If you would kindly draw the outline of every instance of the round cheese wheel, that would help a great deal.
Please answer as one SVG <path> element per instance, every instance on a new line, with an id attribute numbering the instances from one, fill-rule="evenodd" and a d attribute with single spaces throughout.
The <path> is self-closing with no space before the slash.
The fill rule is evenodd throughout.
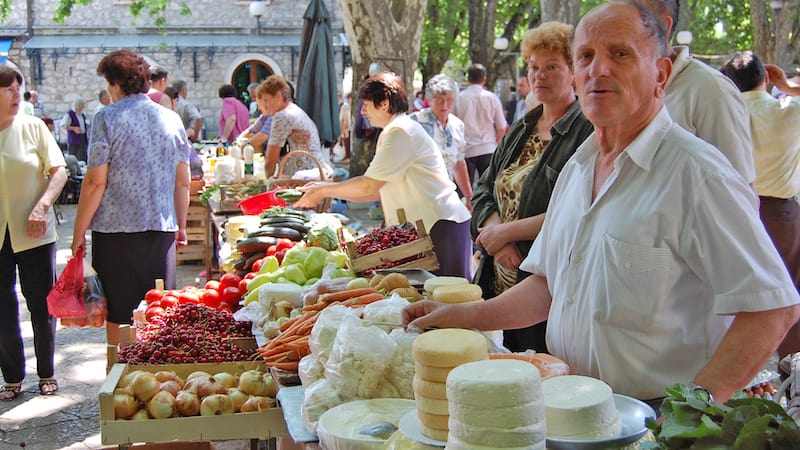
<path id="1" fill-rule="evenodd" d="M 467 303 L 481 300 L 483 292 L 480 286 L 473 284 L 461 284 L 457 285 L 448 285 L 435 288 L 432 293 L 432 299 L 435 301 L 445 303 Z"/>
<path id="2" fill-rule="evenodd" d="M 445 428 L 444 430 L 429 427 L 424 424 L 420 423 L 420 431 L 423 435 L 428 437 L 432 439 L 444 442 L 448 440 L 448 432 Z"/>
<path id="3" fill-rule="evenodd" d="M 536 401 L 541 401 L 541 377 L 537 368 L 532 364 L 516 360 L 488 360 L 473 362 L 461 365 L 453 369 L 447 377 L 447 398 L 464 406 L 471 406 L 485 408 L 500 408 L 517 406 Z"/>
<path id="4" fill-rule="evenodd" d="M 537 423 L 519 427 L 509 427 L 505 426 L 498 428 L 462 424 L 457 418 L 451 416 L 448 423 L 448 428 L 450 435 L 455 437 L 462 441 L 496 448 L 517 447 L 522 447 L 532 445 L 541 442 L 545 440 L 545 421 L 541 420 Z"/>
<path id="5" fill-rule="evenodd" d="M 431 293 L 438 287 L 448 285 L 469 284 L 469 280 L 465 278 L 461 277 L 445 276 L 438 276 L 425 280 L 423 287 L 426 292 Z"/>
<path id="6" fill-rule="evenodd" d="M 459 404 L 457 401 L 449 401 L 449 406 L 448 411 L 451 416 L 459 418 L 460 422 L 465 425 L 469 425 L 498 428 L 512 428 L 525 426 L 544 421 L 543 406 L 543 398 L 538 401 L 526 403 L 521 405 L 501 408 L 481 408 Z"/>
<path id="7" fill-rule="evenodd" d="M 425 380 L 415 375 L 413 378 L 412 384 L 415 394 L 434 399 L 440 399 L 447 400 L 446 387 L 446 383 Z"/>
<path id="8" fill-rule="evenodd" d="M 451 450 L 497 450 L 497 446 L 487 446 L 464 442 L 451 434 L 448 434 L 446 449 Z M 546 450 L 545 445 L 545 440 L 531 445 L 519 447 L 503 447 L 503 450 Z"/>
<path id="9" fill-rule="evenodd" d="M 428 381 L 444 383 L 446 382 L 447 376 L 452 369 L 452 367 L 435 367 L 426 365 L 415 361 L 415 376 Z"/>
<path id="10" fill-rule="evenodd" d="M 417 410 L 418 417 L 420 422 L 432 428 L 439 429 L 448 429 L 448 423 L 449 417 L 448 415 L 430 414 L 423 411 Z"/>
<path id="11" fill-rule="evenodd" d="M 412 345 L 412 353 L 414 360 L 428 366 L 437 367 L 455 367 L 461 364 L 474 361 L 488 359 L 488 346 L 485 336 L 475 331 L 453 328 L 434 330 L 423 333 L 416 338 Z"/>
<path id="12" fill-rule="evenodd" d="M 445 415 L 449 415 L 448 402 L 447 400 L 433 399 L 415 394 L 415 399 L 417 403 L 417 407 L 418 411 L 422 411 L 430 414 Z"/>

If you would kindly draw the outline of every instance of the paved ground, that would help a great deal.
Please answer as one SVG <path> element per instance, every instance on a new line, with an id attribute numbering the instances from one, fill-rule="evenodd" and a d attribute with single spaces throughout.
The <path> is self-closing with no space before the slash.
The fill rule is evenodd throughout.
<path id="1" fill-rule="evenodd" d="M 100 444 L 100 427 L 97 394 L 106 374 L 106 350 L 104 329 L 82 328 L 59 328 L 57 332 L 56 373 L 60 386 L 57 395 L 46 397 L 38 395 L 35 354 L 33 354 L 32 331 L 28 312 L 20 293 L 20 317 L 26 353 L 26 378 L 23 384 L 24 392 L 13 401 L 0 401 L 0 450 L 24 447 L 39 450 L 62 449 L 95 449 L 106 448 Z M 60 209 L 66 221 L 57 227 L 60 238 L 58 244 L 58 272 L 60 273 L 71 254 L 70 249 L 75 205 L 62 205 Z M 205 282 L 203 267 L 195 265 L 183 265 L 178 267 L 178 287 L 201 281 Z M 217 449 L 234 450 L 249 448 L 249 440 L 214 442 Z M 365 208 L 360 214 L 367 214 Z M 353 211 L 358 217 L 359 211 Z"/>

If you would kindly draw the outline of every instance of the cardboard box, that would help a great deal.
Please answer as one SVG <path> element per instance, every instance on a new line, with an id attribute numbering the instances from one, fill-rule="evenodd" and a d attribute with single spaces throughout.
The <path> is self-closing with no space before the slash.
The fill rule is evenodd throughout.
<path id="1" fill-rule="evenodd" d="M 156 443 L 160 442 L 224 440 L 235 439 L 265 439 L 288 435 L 281 408 L 277 407 L 258 412 L 239 413 L 219 416 L 201 416 L 146 420 L 142 421 L 116 420 L 114 416 L 113 393 L 121 378 L 131 370 L 145 370 L 151 372 L 166 370 L 174 371 L 183 378 L 195 371 L 202 370 L 212 374 L 225 371 L 235 374 L 239 374 L 247 370 L 258 369 L 268 373 L 264 363 L 248 361 L 213 364 L 209 363 L 147 366 L 130 366 L 123 364 L 115 364 L 111 369 L 106 380 L 101 387 L 99 395 L 101 443 L 105 445 L 114 444 L 130 444 L 140 442 Z"/>

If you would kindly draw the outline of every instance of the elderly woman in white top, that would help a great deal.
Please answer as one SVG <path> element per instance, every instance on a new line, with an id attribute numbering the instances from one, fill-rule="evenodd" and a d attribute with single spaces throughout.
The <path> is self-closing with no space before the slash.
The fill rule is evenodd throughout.
<path id="1" fill-rule="evenodd" d="M 363 100 L 362 113 L 374 127 L 383 128 L 377 143 L 375 156 L 363 176 L 354 177 L 342 182 L 313 182 L 299 189 L 306 193 L 294 206 L 302 208 L 313 207 L 326 197 L 337 197 L 352 201 L 372 201 L 381 199 L 387 225 L 398 224 L 397 210 L 403 208 L 409 221 L 422 220 L 432 239 L 440 265 L 438 274 L 471 278 L 471 239 L 469 233 L 469 212 L 456 193 L 455 186 L 448 176 L 441 153 L 433 140 L 418 123 L 410 119 L 406 113 L 408 106 L 407 95 L 401 79 L 396 74 L 384 72 L 373 75 L 361 84 L 358 99 Z"/>
<path id="2" fill-rule="evenodd" d="M 464 123 L 457 117 L 450 113 L 459 90 L 457 83 L 446 75 L 440 74 L 431 78 L 426 85 L 426 94 L 431 106 L 410 114 L 410 118 L 420 123 L 425 131 L 432 137 L 439 147 L 450 178 L 454 181 L 460 192 L 465 198 L 467 207 L 471 208 L 472 187 L 470 183 L 465 157 L 466 141 L 464 135 Z"/>

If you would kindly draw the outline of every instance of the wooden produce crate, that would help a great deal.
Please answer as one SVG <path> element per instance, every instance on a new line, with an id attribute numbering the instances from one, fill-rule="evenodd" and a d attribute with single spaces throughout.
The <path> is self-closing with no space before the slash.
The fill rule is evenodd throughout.
<path id="1" fill-rule="evenodd" d="M 415 226 L 419 239 L 367 255 L 358 255 L 356 251 L 356 245 L 360 240 L 349 241 L 345 243 L 345 250 L 348 256 L 350 269 L 360 275 L 368 270 L 389 262 L 395 263 L 402 260 L 423 253 L 423 258 L 392 266 L 392 268 L 415 268 L 435 271 L 440 267 L 434 249 L 432 240 L 425 228 L 422 220 L 417 220 Z M 401 209 L 397 211 L 400 223 L 406 223 L 405 212 Z M 340 230 L 340 242 L 343 241 Z"/>
<path id="2" fill-rule="evenodd" d="M 101 443 L 105 445 L 128 444 L 139 442 L 152 443 L 178 441 L 196 441 L 242 439 L 260 439 L 265 440 L 278 436 L 288 435 L 281 408 L 277 407 L 258 412 L 239 413 L 217 416 L 199 416 L 135 421 L 127 420 L 116 420 L 114 416 L 113 393 L 121 378 L 131 370 L 144 370 L 152 372 L 163 370 L 173 371 L 183 378 L 192 372 L 202 370 L 212 374 L 225 371 L 238 375 L 246 370 L 259 369 L 267 373 L 267 368 L 263 362 L 248 361 L 213 364 L 209 363 L 147 366 L 130 366 L 123 364 L 114 364 L 100 390 L 99 396 Z"/>
<path id="3" fill-rule="evenodd" d="M 210 247 L 208 217 L 206 207 L 200 203 L 199 197 L 192 195 L 187 213 L 187 223 L 186 227 L 187 239 L 187 245 L 181 248 L 176 251 L 176 264 L 180 265 L 192 262 L 199 264 L 205 264 L 210 257 Z"/>

